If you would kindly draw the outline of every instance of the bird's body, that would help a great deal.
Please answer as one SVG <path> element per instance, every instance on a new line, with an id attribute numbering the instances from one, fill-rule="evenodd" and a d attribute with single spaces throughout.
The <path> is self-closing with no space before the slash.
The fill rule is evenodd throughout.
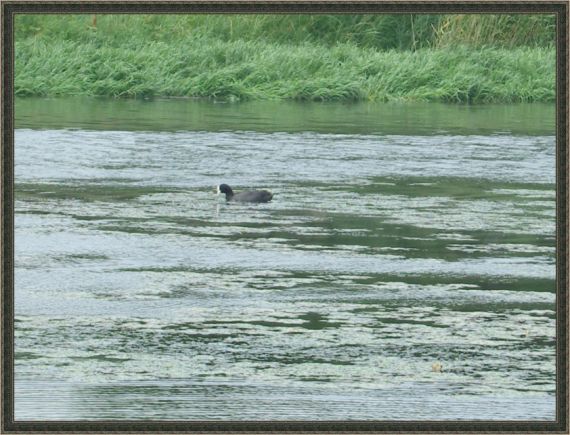
<path id="1" fill-rule="evenodd" d="M 234 193 L 230 186 L 226 184 L 222 184 L 217 187 L 218 193 L 224 193 L 227 201 L 250 202 L 259 203 L 263 203 L 271 201 L 273 194 L 266 190 L 261 190 L 247 191 L 238 193 Z"/>

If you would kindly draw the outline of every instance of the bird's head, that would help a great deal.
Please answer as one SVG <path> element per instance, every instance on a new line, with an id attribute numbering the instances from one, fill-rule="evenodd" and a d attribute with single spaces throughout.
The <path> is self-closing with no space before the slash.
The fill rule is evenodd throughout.
<path id="1" fill-rule="evenodd" d="M 221 185 L 217 186 L 217 192 L 225 194 L 230 193 L 230 194 L 233 193 L 232 190 L 229 185 L 225 184 L 219 184 Z"/>

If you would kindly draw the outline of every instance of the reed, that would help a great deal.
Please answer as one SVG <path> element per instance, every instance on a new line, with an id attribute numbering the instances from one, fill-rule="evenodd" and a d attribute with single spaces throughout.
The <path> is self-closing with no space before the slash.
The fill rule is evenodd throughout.
<path id="1" fill-rule="evenodd" d="M 168 42 L 199 37 L 209 37 L 225 41 L 262 39 L 267 42 L 290 44 L 310 42 L 328 45 L 340 43 L 352 43 L 362 47 L 381 49 L 412 49 L 460 43 L 464 45 L 506 47 L 530 46 L 553 47 L 555 35 L 555 17 L 551 15 L 422 15 L 401 14 L 397 15 L 96 15 L 75 15 L 61 16 L 39 15 L 20 15 L 16 17 L 16 40 L 32 37 L 81 42 L 99 43 L 112 46 L 136 45 L 150 41 Z"/>
<path id="2" fill-rule="evenodd" d="M 18 16 L 16 23 L 15 95 L 84 95 L 122 97 L 180 96 L 219 98 L 232 100 L 261 99 L 406 101 L 411 100 L 478 103 L 497 102 L 554 101 L 555 55 L 552 38 L 540 37 L 540 31 L 549 32 L 546 17 L 539 16 L 543 23 L 525 16 L 528 22 L 527 30 L 535 36 L 515 38 L 507 31 L 494 36 L 495 45 L 488 44 L 489 34 L 475 32 L 478 16 L 242 16 L 182 15 L 178 16 L 144 15 L 109 16 L 87 16 L 52 16 Z M 465 31 L 450 30 L 464 22 Z M 413 31 L 406 31 L 412 20 Z"/>

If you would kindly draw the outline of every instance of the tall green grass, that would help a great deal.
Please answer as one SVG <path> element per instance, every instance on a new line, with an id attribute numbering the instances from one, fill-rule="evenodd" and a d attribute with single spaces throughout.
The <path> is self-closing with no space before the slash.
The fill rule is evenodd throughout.
<path id="1" fill-rule="evenodd" d="M 530 46 L 550 47 L 554 45 L 555 31 L 555 17 L 551 15 L 449 15 L 400 14 L 396 15 L 95 15 L 68 15 L 64 16 L 36 15 L 16 15 L 15 35 L 17 40 L 33 37 L 80 42 L 101 43 L 112 46 L 135 45 L 142 42 L 155 41 L 168 42 L 197 37 L 209 37 L 226 41 L 263 39 L 264 41 L 289 45 L 310 42 L 328 45 L 340 43 L 352 43 L 361 47 L 381 49 L 411 49 L 442 46 L 457 43 L 478 47 L 483 46 L 507 47 Z"/>
<path id="2" fill-rule="evenodd" d="M 455 44 L 467 44 L 473 46 L 497 46 L 509 48 L 525 46 L 530 47 L 554 47 L 556 28 L 554 16 L 548 15 L 447 15 L 439 23 L 434 36 L 438 46 L 445 46 Z"/>
<path id="3" fill-rule="evenodd" d="M 524 16 L 517 23 L 526 23 L 533 36 L 516 38 L 507 31 L 489 36 L 490 28 L 476 33 L 478 16 L 382 15 L 352 16 L 302 16 L 124 15 L 98 16 L 95 24 L 92 16 L 16 16 L 16 70 L 15 91 L 17 95 L 99 95 L 119 97 L 183 96 L 231 99 L 366 100 L 412 100 L 484 103 L 491 102 L 554 101 L 555 54 L 547 16 Z M 502 19 L 509 23 L 508 16 L 489 16 L 484 23 Z M 465 23 L 463 30 L 451 30 L 461 22 Z"/>

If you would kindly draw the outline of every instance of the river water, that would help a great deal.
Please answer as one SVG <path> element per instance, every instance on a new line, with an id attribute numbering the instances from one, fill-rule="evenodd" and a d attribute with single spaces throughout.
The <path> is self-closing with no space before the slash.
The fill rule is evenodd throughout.
<path id="1" fill-rule="evenodd" d="M 275 102 L 231 104 L 185 100 L 123 101 L 88 99 L 20 99 L 16 101 L 15 167 L 16 179 L 16 326 L 15 412 L 17 420 L 146 419 L 228 420 L 555 419 L 555 130 L 554 105 L 464 106 L 429 104 L 308 104 Z M 259 205 L 228 203 L 214 194 L 214 185 L 224 182 L 236 189 L 267 188 L 275 194 L 273 202 Z"/>

